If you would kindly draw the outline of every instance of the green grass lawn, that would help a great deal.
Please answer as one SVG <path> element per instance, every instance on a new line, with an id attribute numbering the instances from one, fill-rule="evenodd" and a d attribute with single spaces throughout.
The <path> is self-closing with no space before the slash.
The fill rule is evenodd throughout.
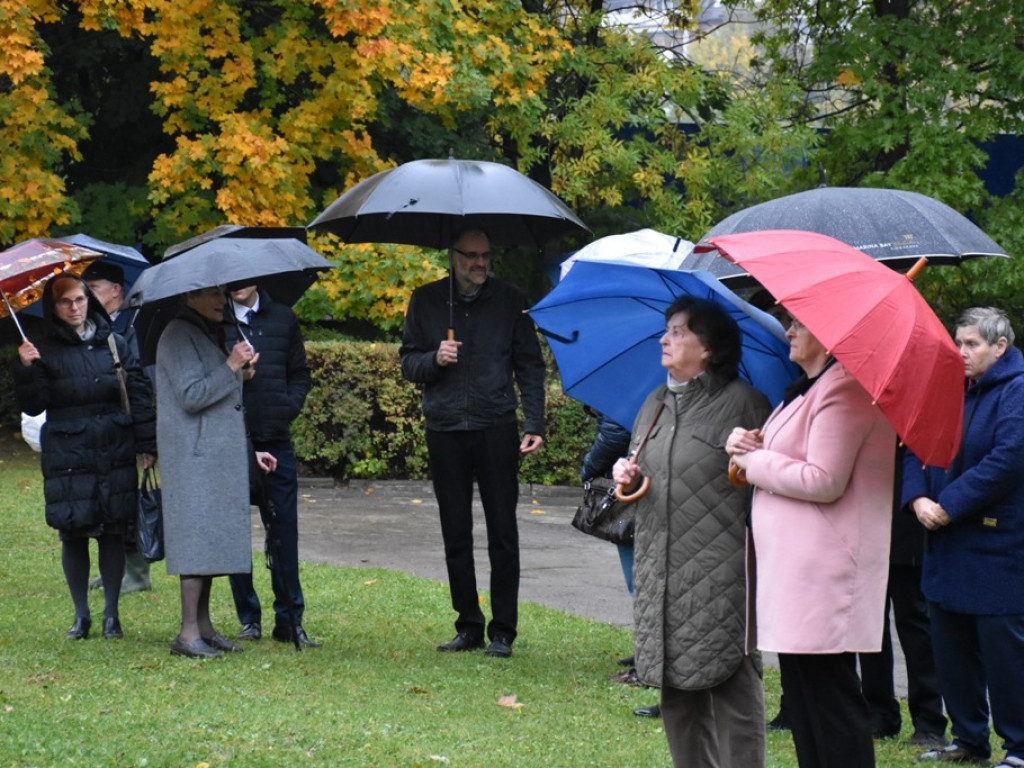
<path id="1" fill-rule="evenodd" d="M 446 585 L 400 573 L 305 564 L 303 577 L 307 603 L 317 608 L 307 631 L 325 647 L 296 653 L 290 646 L 266 639 L 224 659 L 200 662 L 169 656 L 169 644 L 176 633 L 179 615 L 177 580 L 153 565 L 154 590 L 121 597 L 122 641 L 68 641 L 63 637 L 74 615 L 61 570 L 58 535 L 44 524 L 37 456 L 9 437 L 0 437 L 0 735 L 0 766 L 538 766 L 666 766 L 670 764 L 660 721 L 634 717 L 633 708 L 657 702 L 657 691 L 624 686 L 608 679 L 633 642 L 628 631 L 529 603 L 521 605 L 521 636 L 511 660 L 491 659 L 479 652 L 441 655 L 433 647 L 451 634 L 451 614 Z M 228 635 L 237 629 L 227 579 L 216 579 L 212 604 L 217 626 Z M 877 744 L 878 766 L 911 766 L 918 751 L 900 738 Z M 796 766 L 788 733 L 768 736 L 768 766 Z M 778 707 L 778 673 L 766 671 L 766 694 L 769 716 Z M 267 570 L 257 567 L 257 589 L 263 597 L 271 594 Z M 102 613 L 102 595 L 91 593 L 95 633 Z"/>

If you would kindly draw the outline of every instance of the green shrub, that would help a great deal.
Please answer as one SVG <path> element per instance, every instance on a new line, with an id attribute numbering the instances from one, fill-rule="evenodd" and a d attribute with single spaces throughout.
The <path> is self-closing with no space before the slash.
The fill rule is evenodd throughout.
<path id="1" fill-rule="evenodd" d="M 315 383 L 301 414 L 292 426 L 296 455 L 310 473 L 338 478 L 393 479 L 427 479 L 429 473 L 418 387 L 406 381 L 401 375 L 397 344 L 354 341 L 307 341 L 306 348 Z M 594 425 L 579 403 L 563 394 L 553 361 L 545 346 L 547 369 L 546 442 L 540 451 L 523 457 L 520 472 L 521 482 L 545 485 L 577 485 L 580 461 L 593 440 Z M 16 355 L 15 347 L 0 349 L 5 364 L 0 364 L 0 428 L 12 434 L 20 429 L 20 415 L 14 397 L 9 361 Z"/>
<path id="2" fill-rule="evenodd" d="M 301 415 L 293 425 L 292 432 L 297 456 L 313 473 L 341 478 L 399 479 L 426 479 L 429 474 L 418 387 L 406 381 L 401 375 L 397 344 L 358 342 L 307 342 L 306 348 L 315 383 Z M 541 484 L 576 484 L 581 460 L 593 439 L 593 426 L 579 403 L 563 395 L 552 362 L 548 356 L 546 443 L 539 452 L 524 457 L 520 473 L 522 482 Z"/>

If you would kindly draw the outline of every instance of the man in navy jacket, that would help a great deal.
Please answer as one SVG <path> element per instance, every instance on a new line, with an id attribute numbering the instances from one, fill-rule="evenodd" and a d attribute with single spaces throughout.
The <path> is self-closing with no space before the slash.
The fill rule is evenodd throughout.
<path id="1" fill-rule="evenodd" d="M 259 354 L 259 362 L 252 376 L 246 378 L 243 388 L 246 423 L 255 451 L 267 451 L 277 458 L 277 468 L 265 477 L 265 488 L 276 510 L 277 532 L 280 545 L 276 566 L 270 571 L 274 598 L 275 623 L 272 636 L 276 641 L 291 641 L 291 622 L 295 623 L 299 641 L 305 647 L 318 647 L 319 643 L 310 640 L 302 627 L 304 600 L 299 577 L 297 510 L 297 467 L 290 435 L 290 425 L 300 412 L 312 383 L 298 321 L 289 307 L 276 302 L 253 285 L 231 291 L 232 302 L 224 310 L 235 315 L 225 323 L 229 344 L 233 344 L 240 330 Z M 261 605 L 250 574 L 233 574 L 229 578 L 241 628 L 238 639 L 257 640 L 263 635 Z"/>

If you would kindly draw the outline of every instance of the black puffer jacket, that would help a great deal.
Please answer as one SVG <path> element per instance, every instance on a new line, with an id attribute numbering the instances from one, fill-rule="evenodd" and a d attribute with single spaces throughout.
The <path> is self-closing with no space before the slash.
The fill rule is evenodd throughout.
<path id="1" fill-rule="evenodd" d="M 544 436 L 544 364 L 533 322 L 524 312 L 527 307 L 525 296 L 511 284 L 489 277 L 474 301 L 466 302 L 457 299 L 452 316 L 456 341 L 461 341 L 458 363 L 444 368 L 436 363 L 436 355 L 440 342 L 446 338 L 449 324 L 449 279 L 445 278 L 415 289 L 410 300 L 400 351 L 402 373 L 408 381 L 423 385 L 423 410 L 426 428 L 439 431 L 459 431 L 484 429 L 495 424 L 515 422 L 517 402 L 515 384 L 519 387 L 524 415 L 523 433 Z"/>
<path id="2" fill-rule="evenodd" d="M 291 309 L 283 304 L 274 302 L 265 292 L 260 291 L 258 309 L 243 330 L 259 355 L 254 377 L 243 384 L 243 398 L 246 415 L 246 424 L 252 439 L 258 443 L 290 440 L 290 424 L 299 414 L 312 384 L 299 322 Z M 225 309 L 227 319 L 225 327 L 229 350 L 238 339 L 237 326 L 232 316 L 233 308 L 230 302 Z"/>
<path id="3" fill-rule="evenodd" d="M 43 293 L 43 312 L 49 324 L 47 337 L 35 343 L 41 358 L 26 368 L 17 358 L 14 363 L 16 394 L 20 409 L 31 415 L 48 411 L 41 435 L 46 523 L 60 531 L 74 533 L 94 532 L 102 524 L 120 524 L 136 513 L 137 497 L 136 453 L 156 453 L 154 414 L 151 388 L 126 340 L 113 333 L 119 356 L 128 376 L 127 385 L 132 414 L 123 413 L 120 392 L 108 339 L 112 334 L 109 318 L 90 292 L 88 319 L 97 326 L 93 339 L 84 342 L 73 329 L 54 315 L 50 282 Z"/>

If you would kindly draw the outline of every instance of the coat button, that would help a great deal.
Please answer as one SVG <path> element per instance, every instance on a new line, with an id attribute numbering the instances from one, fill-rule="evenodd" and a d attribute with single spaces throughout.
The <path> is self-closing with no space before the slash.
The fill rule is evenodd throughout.
<path id="1" fill-rule="evenodd" d="M 240 411 L 242 409 L 242 405 L 241 404 L 237 404 L 233 407 L 236 411 Z"/>

